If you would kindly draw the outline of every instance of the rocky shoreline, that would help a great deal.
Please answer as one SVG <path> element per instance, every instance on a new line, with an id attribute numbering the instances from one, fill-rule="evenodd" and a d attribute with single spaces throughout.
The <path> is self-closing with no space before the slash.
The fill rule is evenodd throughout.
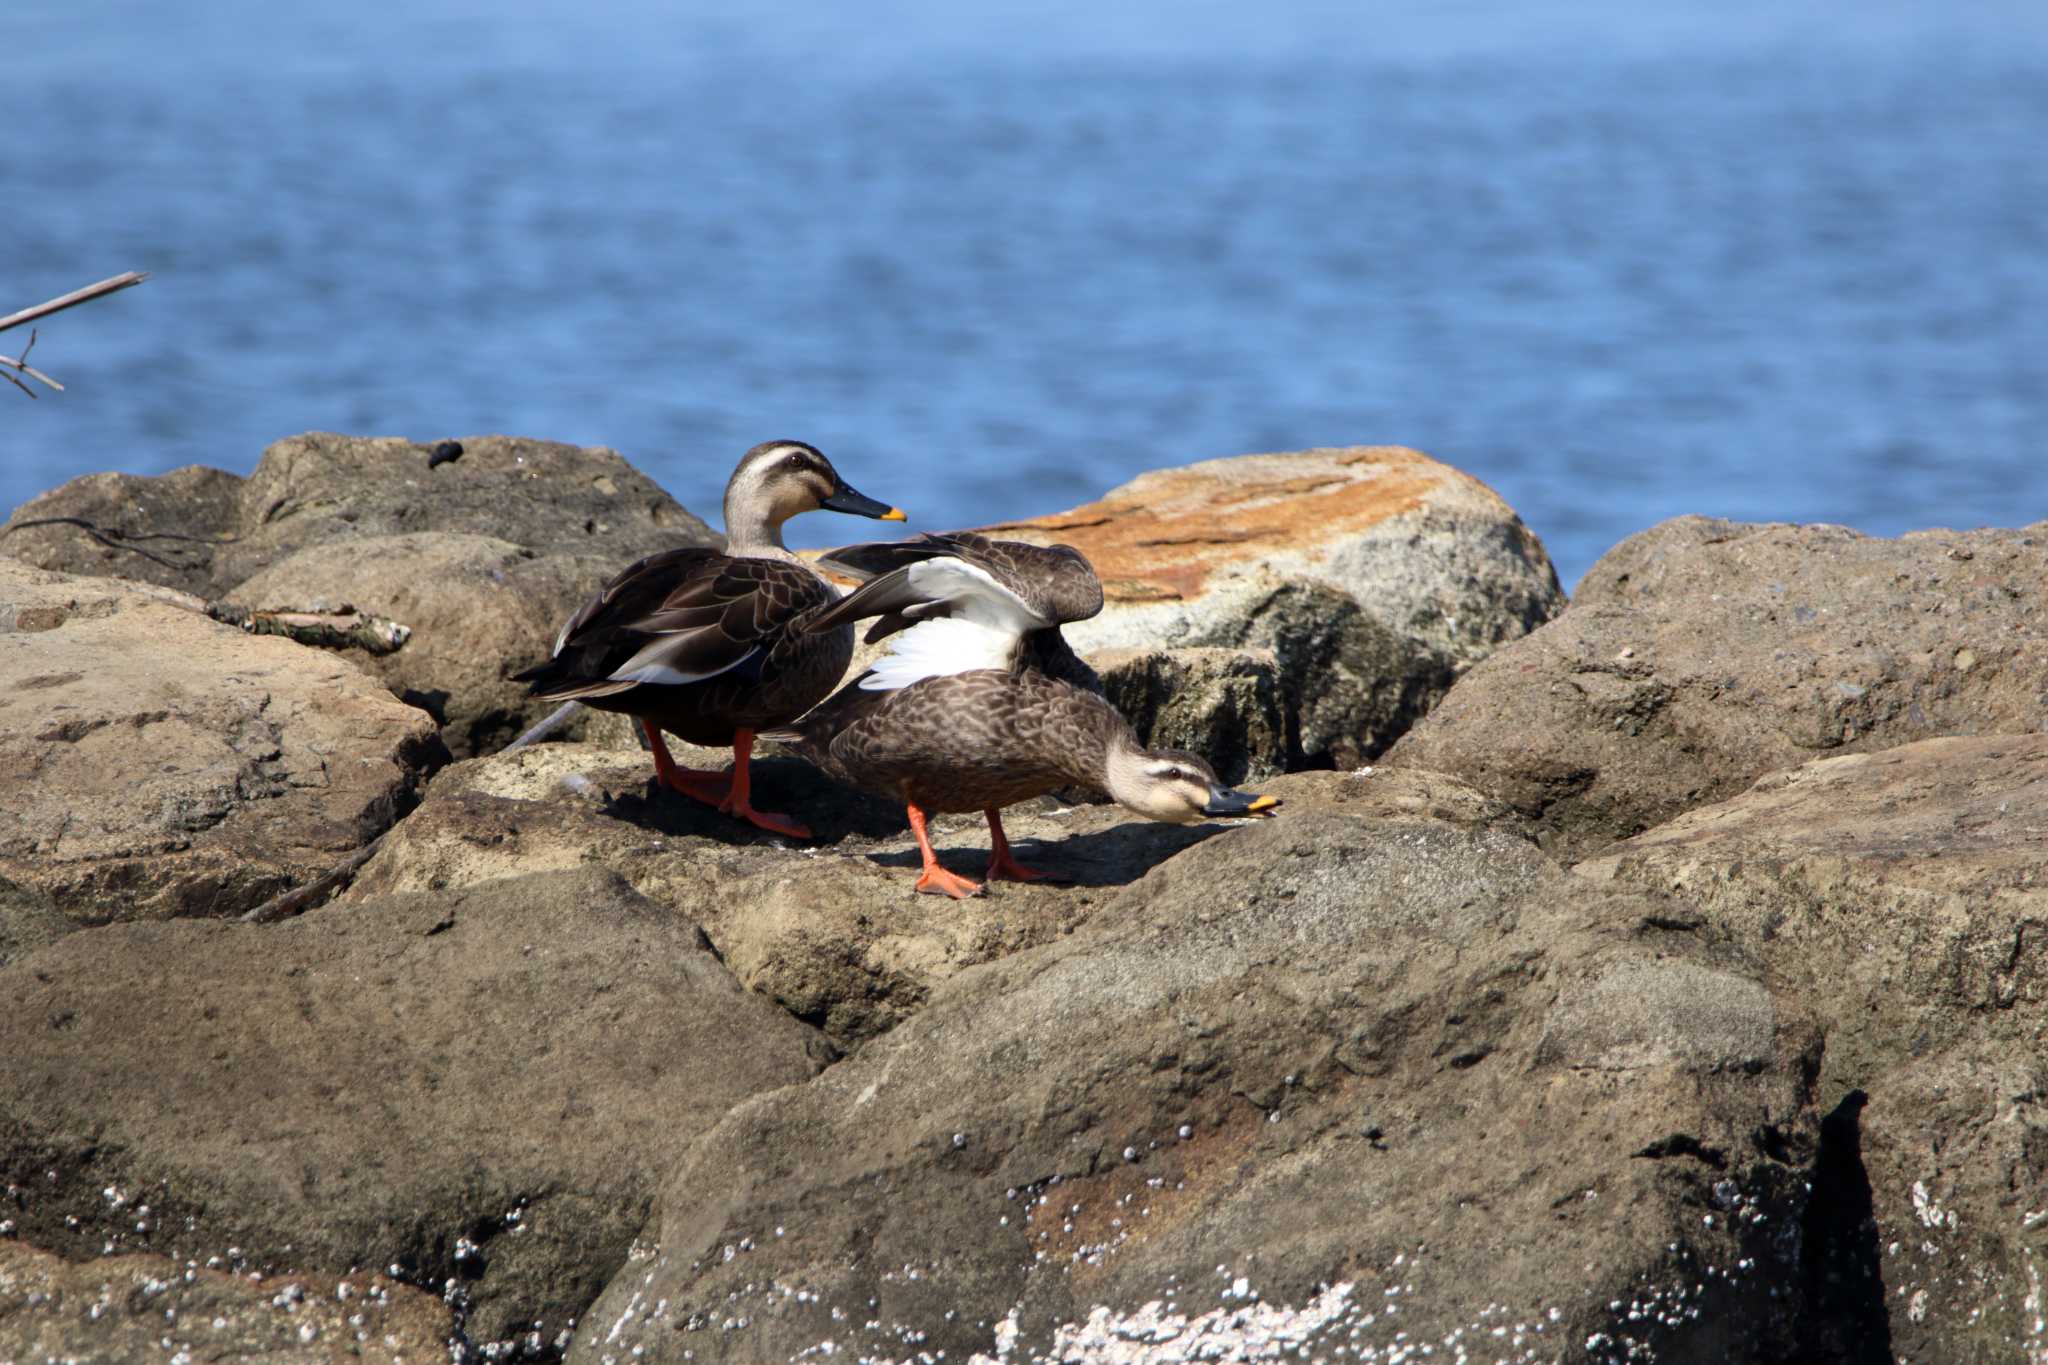
<path id="1" fill-rule="evenodd" d="M 1155 472 L 1074 511 L 1000 530 L 1081 547 L 1105 580 L 1105 614 L 1069 634 L 1150 741 L 1194 748 L 1287 802 L 1280 819 L 1252 827 L 1146 825 L 1108 806 L 1045 800 L 1010 820 L 1011 837 L 1072 879 L 957 903 L 910 895 L 902 812 L 835 788 L 793 758 L 764 758 L 759 789 L 821 836 L 798 847 L 657 794 L 623 724 L 586 714 L 561 742 L 495 752 L 541 713 L 509 679 L 610 570 L 653 549 L 716 536 L 613 452 L 486 436 L 452 459 L 406 442 L 311 434 L 277 443 L 247 480 L 210 470 L 79 479 L 17 510 L 0 541 L 0 1359 L 1181 1360 L 2048 1361 L 2048 526 L 1904 536 L 1679 518 L 1617 545 L 1566 602 L 1539 542 L 1489 489 L 1415 451 L 1378 447 L 1239 457 Z M 395 652 L 323 649 L 223 626 L 193 604 L 377 613 L 412 628 Z M 282 923 L 240 918 L 378 841 L 338 896 Z"/>

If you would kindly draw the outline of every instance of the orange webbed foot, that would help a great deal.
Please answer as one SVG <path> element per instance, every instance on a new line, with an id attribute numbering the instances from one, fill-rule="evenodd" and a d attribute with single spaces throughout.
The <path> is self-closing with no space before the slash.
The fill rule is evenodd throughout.
<path id="1" fill-rule="evenodd" d="M 915 885 L 915 891 L 927 894 L 944 894 L 956 899 L 965 899 L 984 894 L 984 885 L 953 873 L 935 863 L 925 868 Z"/>
<path id="2" fill-rule="evenodd" d="M 729 797 L 717 804 L 720 812 L 749 822 L 758 828 L 799 840 L 810 840 L 813 836 L 809 828 L 787 816 L 758 810 L 743 802 L 736 802 Z"/>

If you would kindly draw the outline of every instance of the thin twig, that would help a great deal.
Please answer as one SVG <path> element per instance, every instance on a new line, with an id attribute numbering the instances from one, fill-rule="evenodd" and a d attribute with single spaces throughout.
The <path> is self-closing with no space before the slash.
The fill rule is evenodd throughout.
<path id="1" fill-rule="evenodd" d="M 136 554 L 165 567 L 182 570 L 197 566 L 160 556 L 132 542 L 170 540 L 209 546 L 235 543 L 235 536 L 205 537 L 173 532 L 130 532 L 118 527 L 103 527 L 85 518 L 65 516 L 33 518 L 12 522 L 0 528 L 0 538 L 19 530 L 52 525 L 71 525 L 83 530 L 92 539 L 103 546 Z M 13 380 L 13 376 L 0 372 L 0 376 Z"/>
<path id="2" fill-rule="evenodd" d="M 241 922 L 256 924 L 268 923 L 311 908 L 330 894 L 342 888 L 373 855 L 385 836 L 381 834 L 358 850 L 342 863 L 311 883 L 272 898 L 240 916 Z"/>
<path id="3" fill-rule="evenodd" d="M 582 702 L 572 700 L 567 702 L 505 746 L 500 752 L 510 752 L 537 742 L 556 730 L 576 712 L 582 708 Z"/>
<path id="4" fill-rule="evenodd" d="M 7 373 L 4 369 L 0 369 L 0 378 L 5 378 L 16 387 L 20 389 L 32 399 L 36 399 L 38 395 L 24 384 L 12 374 Z"/>
<path id="5" fill-rule="evenodd" d="M 29 345 L 23 349 L 20 357 L 0 356 L 0 366 L 9 366 L 35 379 L 56 391 L 63 391 L 65 386 L 48 375 L 26 363 L 29 355 L 32 351 L 39 334 L 37 330 L 32 329 Z M 37 395 L 30 391 L 31 398 Z M 17 387 L 22 387 L 17 379 Z"/>
<path id="6" fill-rule="evenodd" d="M 133 553 L 167 568 L 185 570 L 195 566 L 155 554 L 127 541 L 168 536 L 172 533 L 159 533 L 149 536 L 131 536 L 117 528 L 102 528 L 87 519 L 75 517 L 44 517 L 15 522 L 0 529 L 0 538 L 15 531 L 37 526 L 64 524 L 79 527 L 94 541 L 109 548 Z M 180 537 L 173 538 L 200 541 L 201 537 Z"/>
<path id="7" fill-rule="evenodd" d="M 150 277 L 148 272 L 129 271 L 84 287 L 67 294 L 0 319 L 0 332 L 138 284 Z"/>

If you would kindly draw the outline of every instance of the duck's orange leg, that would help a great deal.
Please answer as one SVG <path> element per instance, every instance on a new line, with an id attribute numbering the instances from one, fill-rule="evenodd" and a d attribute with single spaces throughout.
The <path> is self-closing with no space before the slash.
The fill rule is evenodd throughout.
<path id="1" fill-rule="evenodd" d="M 729 772 L 689 769 L 677 765 L 667 749 L 660 729 L 644 719 L 639 722 L 650 744 L 658 779 L 663 785 L 707 804 L 717 805 L 725 798 L 733 781 Z"/>
<path id="2" fill-rule="evenodd" d="M 914 889 L 918 892 L 945 894 L 957 899 L 963 899 L 980 894 L 983 889 L 981 885 L 944 869 L 939 863 L 928 836 L 925 812 L 913 804 L 907 804 L 909 823 L 919 846 L 923 862 L 923 869 Z"/>
<path id="3" fill-rule="evenodd" d="M 986 875 L 989 880 L 1001 878 L 1023 881 L 1051 880 L 1052 874 L 1027 867 L 1017 862 L 1012 855 L 1000 821 L 1000 810 L 988 807 L 985 812 L 990 827 L 992 854 Z"/>
<path id="4" fill-rule="evenodd" d="M 813 836 L 808 827 L 786 816 L 757 810 L 750 804 L 750 759 L 756 732 L 742 728 L 736 732 L 734 740 L 735 763 L 731 773 L 729 790 L 717 804 L 722 813 L 746 820 L 760 828 L 798 839 L 808 839 Z"/>

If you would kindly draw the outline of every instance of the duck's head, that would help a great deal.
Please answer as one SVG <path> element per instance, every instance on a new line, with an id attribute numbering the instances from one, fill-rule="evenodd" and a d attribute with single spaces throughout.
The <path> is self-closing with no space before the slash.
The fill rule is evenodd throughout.
<path id="1" fill-rule="evenodd" d="M 790 517 L 814 510 L 831 510 L 885 520 L 905 520 L 905 512 L 866 496 L 849 486 L 820 451 L 806 443 L 786 440 L 766 442 L 747 451 L 728 482 L 723 503 L 728 539 L 741 547 L 762 543 L 780 546 L 780 528 Z"/>
<path id="2" fill-rule="evenodd" d="M 1178 750 L 1134 748 L 1111 754 L 1106 785 L 1110 796 L 1125 807 L 1152 819 L 1182 825 L 1209 818 L 1271 816 L 1281 803 L 1277 798 L 1238 791 L 1222 783 L 1208 763 L 1197 755 Z"/>

